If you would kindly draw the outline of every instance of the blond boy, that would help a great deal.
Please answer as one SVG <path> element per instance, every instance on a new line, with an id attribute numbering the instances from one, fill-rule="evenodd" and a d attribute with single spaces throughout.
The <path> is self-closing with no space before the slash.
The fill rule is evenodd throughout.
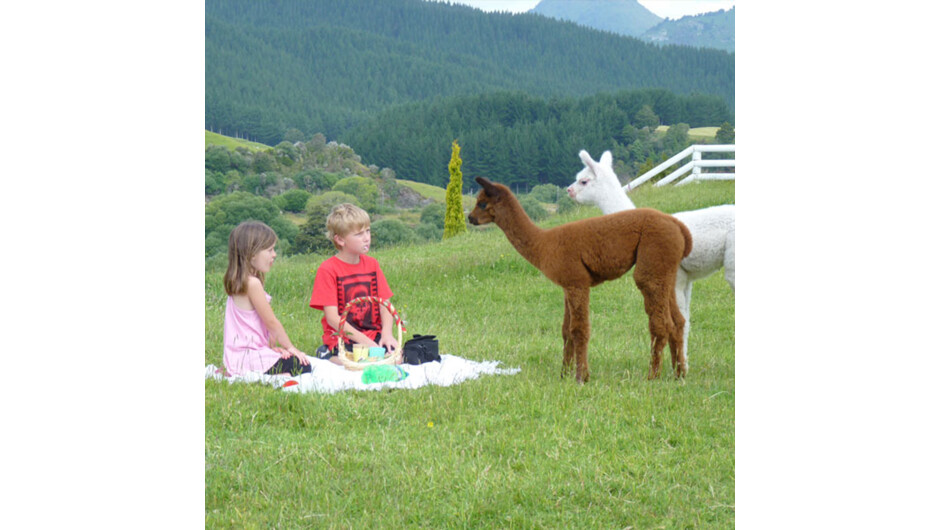
<path id="1" fill-rule="evenodd" d="M 336 254 L 323 262 L 317 269 L 309 307 L 325 312 L 321 321 L 323 329 L 322 345 L 317 351 L 317 356 L 340 364 L 335 357 L 338 343 L 336 332 L 342 314 L 348 301 L 361 296 L 375 296 L 388 300 L 393 294 L 377 261 L 367 255 L 371 242 L 370 219 L 368 213 L 355 205 L 344 203 L 334 207 L 327 218 L 327 235 L 337 250 Z M 390 312 L 381 304 L 358 304 L 350 310 L 343 331 L 346 338 L 344 347 L 351 350 L 353 343 L 371 347 L 380 346 L 390 351 L 398 351 L 399 345 L 392 332 L 394 320 Z"/>

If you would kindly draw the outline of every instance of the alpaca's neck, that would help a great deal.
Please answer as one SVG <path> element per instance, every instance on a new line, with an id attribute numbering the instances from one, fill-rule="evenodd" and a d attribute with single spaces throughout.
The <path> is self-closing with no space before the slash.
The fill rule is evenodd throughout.
<path id="1" fill-rule="evenodd" d="M 597 206 L 601 209 L 604 214 L 608 214 L 626 210 L 635 209 L 635 206 L 620 186 L 618 185 L 606 190 L 606 191 L 597 202 Z"/>
<path id="2" fill-rule="evenodd" d="M 514 196 L 511 196 L 504 200 L 499 213 L 494 221 L 504 233 L 509 241 L 522 256 L 538 268 L 540 257 L 539 246 L 544 231 L 533 223 Z"/>

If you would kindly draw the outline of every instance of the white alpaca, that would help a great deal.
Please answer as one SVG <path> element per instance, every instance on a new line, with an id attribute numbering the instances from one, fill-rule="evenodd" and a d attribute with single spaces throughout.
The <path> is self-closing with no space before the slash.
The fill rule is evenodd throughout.
<path id="1" fill-rule="evenodd" d="M 672 214 L 688 227 L 692 235 L 693 247 L 690 254 L 680 262 L 675 289 L 677 302 L 685 319 L 684 338 L 687 365 L 689 356 L 690 307 L 693 281 L 705 278 L 724 266 L 726 279 L 734 293 L 735 285 L 735 205 L 722 205 Z M 577 202 L 596 205 L 606 214 L 636 208 L 625 193 L 612 167 L 612 154 L 605 150 L 598 163 L 594 161 L 586 150 L 581 150 L 579 155 L 585 166 L 577 175 L 575 181 L 567 189 L 569 196 Z"/>

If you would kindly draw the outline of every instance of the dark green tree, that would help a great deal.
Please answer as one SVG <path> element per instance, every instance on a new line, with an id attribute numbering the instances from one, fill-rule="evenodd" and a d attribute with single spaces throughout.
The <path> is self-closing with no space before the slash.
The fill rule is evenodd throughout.
<path id="1" fill-rule="evenodd" d="M 655 130 L 660 123 L 660 119 L 649 105 L 645 105 L 634 115 L 634 124 L 640 128 L 647 127 L 651 132 Z"/>
<path id="2" fill-rule="evenodd" d="M 289 128 L 284 132 L 283 140 L 291 143 L 302 142 L 305 140 L 304 134 L 299 130 L 295 128 Z"/>
<path id="3" fill-rule="evenodd" d="M 715 140 L 716 144 L 734 144 L 735 138 L 735 134 L 734 127 L 728 122 L 724 122 L 716 133 Z"/>

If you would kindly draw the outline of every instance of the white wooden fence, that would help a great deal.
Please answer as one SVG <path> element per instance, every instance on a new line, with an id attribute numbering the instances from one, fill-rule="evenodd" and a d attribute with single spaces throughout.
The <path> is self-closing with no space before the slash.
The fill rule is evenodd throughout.
<path id="1" fill-rule="evenodd" d="M 735 167 L 735 159 L 702 159 L 702 152 L 735 152 L 735 145 L 701 145 L 697 144 L 690 146 L 624 186 L 624 190 L 628 191 L 641 185 L 651 178 L 659 174 L 669 167 L 691 155 L 693 159 L 657 182 L 655 186 L 661 186 L 671 183 L 691 170 L 691 175 L 678 182 L 676 185 L 684 185 L 697 180 L 735 180 L 735 173 L 701 173 L 701 167 Z"/>

